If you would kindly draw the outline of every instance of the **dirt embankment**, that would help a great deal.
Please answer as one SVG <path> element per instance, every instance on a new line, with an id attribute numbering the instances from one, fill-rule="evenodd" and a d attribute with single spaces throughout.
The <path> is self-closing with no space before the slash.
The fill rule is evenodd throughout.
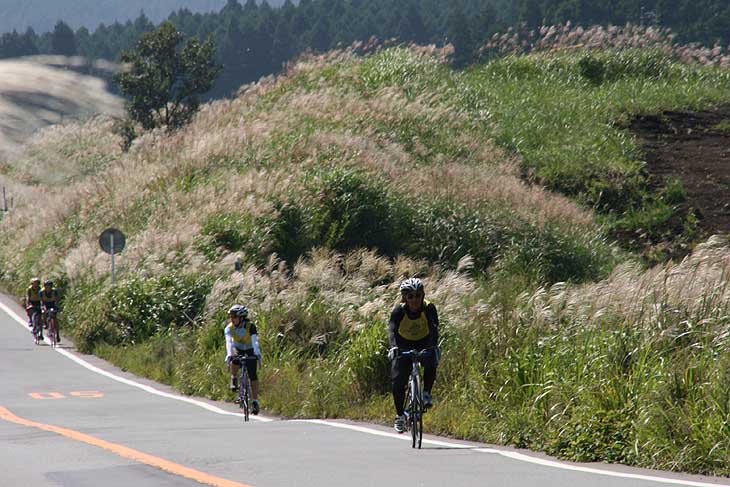
<path id="1" fill-rule="evenodd" d="M 690 210 L 698 219 L 697 225 L 703 237 L 720 233 L 730 234 L 730 105 L 715 110 L 690 112 L 666 112 L 658 116 L 644 116 L 636 118 L 630 125 L 631 130 L 640 138 L 651 181 L 659 186 L 673 178 L 682 182 L 687 198 L 681 205 L 684 214 Z"/>

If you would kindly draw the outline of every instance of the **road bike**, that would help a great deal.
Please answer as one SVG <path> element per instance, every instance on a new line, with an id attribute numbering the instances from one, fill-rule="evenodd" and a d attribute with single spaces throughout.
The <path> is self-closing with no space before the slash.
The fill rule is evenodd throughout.
<path id="1" fill-rule="evenodd" d="M 45 310 L 47 326 L 50 337 L 51 346 L 55 348 L 58 344 L 59 332 L 58 326 L 57 311 L 55 308 L 48 308 Z"/>
<path id="2" fill-rule="evenodd" d="M 251 390 L 251 386 L 247 368 L 245 362 L 251 360 L 258 360 L 257 356 L 240 356 L 240 355 L 231 359 L 231 362 L 240 366 L 239 387 L 239 393 L 235 402 L 239 404 L 239 407 L 243 409 L 244 417 L 244 421 L 249 421 L 250 403 L 251 405 L 250 399 L 252 395 Z"/>
<path id="3" fill-rule="evenodd" d="M 43 323 L 41 309 L 38 307 L 32 306 L 31 323 L 31 328 L 34 339 L 34 344 L 39 345 L 43 339 Z"/>
<path id="4" fill-rule="evenodd" d="M 412 366 L 408 381 L 404 410 L 406 417 L 406 429 L 411 432 L 412 440 L 412 448 L 416 448 L 421 449 L 423 430 L 423 415 L 425 411 L 424 406 L 421 374 L 420 369 L 421 360 L 426 357 L 430 357 L 434 352 L 434 348 L 430 347 L 422 350 L 410 350 L 399 352 L 397 359 L 407 359 L 411 360 Z"/>

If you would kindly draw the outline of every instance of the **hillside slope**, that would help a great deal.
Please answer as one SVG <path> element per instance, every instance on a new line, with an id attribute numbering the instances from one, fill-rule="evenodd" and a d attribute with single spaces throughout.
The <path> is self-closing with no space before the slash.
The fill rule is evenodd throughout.
<path id="1" fill-rule="evenodd" d="M 105 82 L 100 79 L 79 74 L 73 71 L 52 66 L 33 60 L 2 60 L 0 64 L 0 164 L 18 156 L 21 146 L 27 139 L 41 128 L 75 119 L 84 119 L 96 114 L 119 115 L 123 114 L 123 104 L 121 99 L 112 95 L 107 91 Z"/>
<path id="2" fill-rule="evenodd" d="M 189 126 L 175 133 L 148 132 L 123 154 L 106 120 L 51 129 L 5 168 L 17 187 L 18 207 L 0 222 L 0 279 L 18 293 L 33 274 L 53 277 L 65 291 L 64 327 L 82 350 L 100 354 L 132 370 L 170 383 L 188 393 L 227 397 L 221 326 L 228 305 L 244 301 L 255 313 L 268 366 L 263 371 L 265 409 L 290 416 L 342 416 L 391 421 L 384 324 L 404 276 L 421 275 L 441 317 L 444 352 L 436 393 L 439 402 L 427 418 L 426 430 L 539 450 L 580 461 L 604 461 L 728 475 L 730 386 L 727 322 L 730 299 L 726 276 L 730 256 L 725 241 L 716 237 L 696 247 L 686 259 L 646 269 L 611 242 L 604 223 L 616 215 L 598 216 L 577 202 L 625 203 L 624 225 L 630 217 L 639 227 L 673 204 L 675 193 L 650 196 L 640 144 L 626 127 L 637 115 L 720 105 L 730 101 L 730 79 L 725 69 L 684 65 L 665 53 L 626 50 L 598 52 L 591 57 L 561 51 L 503 58 L 459 73 L 449 68 L 440 49 L 398 47 L 363 55 L 347 51 L 302 59 L 280 78 L 245 87 L 235 99 L 207 104 Z M 107 226 L 116 226 L 128 235 L 117 287 L 109 288 L 108 257 L 98 249 L 98 234 Z M 59 182 L 31 169 L 52 161 L 55 168 L 77 168 Z M 585 75 L 585 63 L 602 66 L 612 75 L 598 83 Z M 232 268 L 237 256 L 245 263 L 241 273 Z M 653 207 L 630 206 L 648 197 Z M 575 199 L 546 190 L 540 182 Z"/>

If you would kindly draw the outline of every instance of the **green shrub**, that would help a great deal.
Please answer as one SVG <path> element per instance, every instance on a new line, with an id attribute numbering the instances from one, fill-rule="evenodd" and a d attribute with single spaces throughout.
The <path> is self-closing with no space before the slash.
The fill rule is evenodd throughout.
<path id="1" fill-rule="evenodd" d="M 315 196 L 311 210 L 315 241 L 329 248 L 340 251 L 345 251 L 360 247 L 377 248 L 387 255 L 395 255 L 400 249 L 404 227 L 403 212 L 395 198 L 389 198 L 388 189 L 381 181 L 365 173 L 348 169 L 336 169 L 315 174 L 309 184 Z"/>
<path id="2" fill-rule="evenodd" d="M 414 255 L 455 267 L 461 258 L 467 255 L 473 257 L 476 271 L 485 271 L 499 255 L 509 234 L 509 229 L 515 222 L 509 223 L 486 211 L 469 208 L 462 204 L 436 201 L 423 203 L 416 208 L 413 219 L 410 223 L 410 239 L 405 246 L 408 252 Z"/>
<path id="3" fill-rule="evenodd" d="M 574 232 L 555 224 L 540 226 L 526 223 L 514 236 L 509 248 L 497 264 L 499 273 L 526 276 L 534 283 L 583 282 L 604 277 L 613 266 L 615 258 L 610 247 L 602 236 L 597 234 Z"/>
<path id="4" fill-rule="evenodd" d="M 233 212 L 226 212 L 209 216 L 204 223 L 201 232 L 201 237 L 197 243 L 197 248 L 212 260 L 217 258 L 221 249 L 231 252 L 240 252 L 249 260 L 260 265 L 264 264 L 272 250 L 272 238 L 270 234 L 272 230 L 272 221 L 268 218 L 256 218 L 250 215 Z"/>
<path id="5" fill-rule="evenodd" d="M 311 215 L 303 207 L 293 204 L 287 204 L 277 201 L 274 206 L 278 214 L 271 224 L 270 233 L 272 241 L 272 251 L 276 252 L 278 256 L 291 264 L 295 263 L 297 259 L 313 247 L 315 243 L 312 238 L 312 228 Z"/>
<path id="6" fill-rule="evenodd" d="M 604 80 L 606 73 L 606 64 L 595 57 L 595 56 L 589 54 L 580 58 L 577 65 L 580 75 L 590 83 L 594 85 L 600 85 Z"/>
<path id="7" fill-rule="evenodd" d="M 665 187 L 660 191 L 660 196 L 663 201 L 670 205 L 675 205 L 686 201 L 687 197 L 687 193 L 681 180 L 677 178 L 671 178 L 665 182 Z"/>
<path id="8" fill-rule="evenodd" d="M 669 56 L 659 50 L 621 50 L 623 51 L 605 52 L 584 55 L 578 61 L 576 66 L 581 77 L 593 85 L 599 85 L 606 81 L 613 82 L 623 78 L 632 78 L 656 80 L 665 78 L 671 75 L 673 61 Z"/>
<path id="9" fill-rule="evenodd" d="M 563 426 L 551 440 L 547 449 L 548 453 L 574 461 L 583 462 L 602 462 L 632 464 L 635 457 L 634 453 L 635 431 L 632 423 L 636 413 L 630 409 L 618 410 L 606 410 L 587 408 L 576 412 L 567 424 Z"/>
<path id="10" fill-rule="evenodd" d="M 212 278 L 207 275 L 180 274 L 174 273 L 146 279 L 138 276 L 123 280 L 110 290 L 101 284 L 96 284 L 103 292 L 79 292 L 82 287 L 76 288 L 73 296 L 67 299 L 67 321 L 74 323 L 74 335 L 80 349 L 90 353 L 98 343 L 117 344 L 133 344 L 143 342 L 152 336 L 196 324 L 212 285 Z"/>

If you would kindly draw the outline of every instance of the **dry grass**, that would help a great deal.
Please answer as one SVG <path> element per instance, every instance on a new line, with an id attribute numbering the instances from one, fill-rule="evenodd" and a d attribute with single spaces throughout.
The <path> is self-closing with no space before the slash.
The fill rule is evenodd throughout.
<path id="1" fill-rule="evenodd" d="M 475 138 L 469 117 L 427 96 L 410 99 L 399 88 L 386 88 L 366 98 L 334 85 L 320 87 L 314 92 L 295 87 L 301 75 L 318 71 L 334 62 L 346 65 L 354 62 L 351 52 L 309 57 L 280 79 L 266 79 L 241 91 L 237 99 L 218 101 L 205 106 L 189 126 L 171 135 L 157 130 L 138 139 L 128 154 L 120 154 L 116 138 L 110 134 L 110 119 L 96 120 L 86 124 L 48 129 L 35 138 L 17 167 L 28 179 L 50 183 L 63 180 L 64 186 L 32 196 L 35 205 L 58 209 L 34 218 L 33 230 L 19 223 L 32 215 L 33 209 L 20 207 L 14 218 L 2 223 L 15 236 L 17 256 L 37 235 L 49 232 L 71 214 L 94 224 L 82 229 L 77 241 L 68 248 L 64 267 L 69 276 L 81 276 L 91 261 L 105 262 L 103 255 L 89 256 L 101 229 L 116 224 L 120 215 L 134 214 L 144 208 L 151 214 L 130 236 L 122 263 L 126 269 L 152 271 L 183 255 L 188 264 L 204 265 L 192 246 L 203 221 L 212 214 L 227 209 L 261 216 L 272 213 L 271 197 L 285 200 L 300 189 L 305 172 L 321 164 L 322 154 L 336 153 L 331 162 L 370 171 L 405 186 L 405 191 L 419 191 L 424 187 L 433 187 L 433 197 L 453 199 L 470 205 L 493 204 L 508 207 L 527 220 L 572 222 L 577 226 L 592 225 L 592 216 L 567 199 L 524 184 L 520 179 L 517 161 L 489 141 Z M 461 149 L 458 157 L 438 153 L 418 142 L 409 150 L 402 141 L 377 128 L 413 121 L 431 128 L 463 126 L 465 131 L 448 143 Z M 313 120 L 322 125 L 310 135 L 300 134 L 290 150 L 277 152 L 277 137 L 297 134 L 301 126 Z M 183 175 L 191 175 L 204 171 L 208 178 L 191 191 L 176 184 Z M 107 169 L 101 174 L 83 176 L 93 164 Z M 282 92 L 274 104 L 266 105 L 266 97 Z M 417 160 L 424 155 L 436 163 L 425 166 Z M 53 162 L 53 154 L 64 156 Z M 342 77 L 354 76 L 349 70 Z M 98 274 L 104 267 L 94 266 Z"/>
<path id="2" fill-rule="evenodd" d="M 611 49 L 655 49 L 663 52 L 686 64 L 697 64 L 709 66 L 730 66 L 730 52 L 724 47 L 717 45 L 710 48 L 697 44 L 675 44 L 675 36 L 669 28 L 628 24 L 624 26 L 607 26 L 596 25 L 585 28 L 567 23 L 541 27 L 535 30 L 529 30 L 525 28 L 511 29 L 504 33 L 494 35 L 481 49 L 482 55 L 486 57 L 497 55 L 530 53 L 528 52 L 592 50 L 599 51 Z"/>
<path id="3" fill-rule="evenodd" d="M 636 263 L 628 263 L 618 266 L 608 278 L 600 282 L 571 288 L 561 283 L 521 296 L 518 313 L 526 312 L 534 326 L 552 328 L 568 321 L 579 327 L 602 327 L 606 318 L 643 328 L 650 334 L 671 333 L 678 324 L 705 330 L 724 340 L 727 333 L 723 325 L 730 310 L 730 288 L 727 283 L 730 272 L 730 252 L 727 237 L 713 236 L 680 262 L 671 262 L 646 270 Z"/>

